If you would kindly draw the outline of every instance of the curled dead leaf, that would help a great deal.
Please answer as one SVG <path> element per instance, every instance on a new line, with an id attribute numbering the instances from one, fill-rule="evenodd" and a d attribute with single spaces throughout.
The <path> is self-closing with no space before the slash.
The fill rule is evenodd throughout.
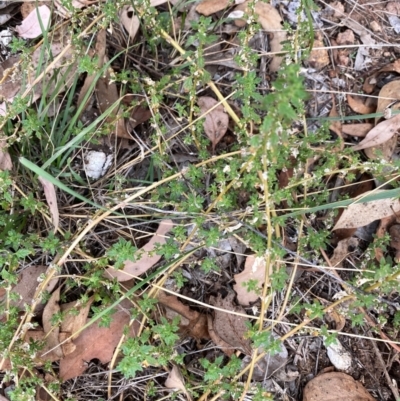
<path id="1" fill-rule="evenodd" d="M 198 97 L 198 104 L 200 108 L 201 113 L 205 114 L 204 129 L 207 136 L 211 141 L 213 150 L 215 150 L 215 147 L 220 141 L 225 134 L 228 128 L 229 120 L 228 114 L 225 111 L 224 107 L 220 103 L 217 107 L 218 102 L 211 97 L 208 96 Z"/>
<path id="2" fill-rule="evenodd" d="M 360 383 L 356 381 L 350 376 L 344 373 L 336 372 L 328 372 L 320 375 L 309 381 L 304 389 L 303 397 L 303 401 L 344 401 L 342 400 L 351 401 L 376 401 Z"/>

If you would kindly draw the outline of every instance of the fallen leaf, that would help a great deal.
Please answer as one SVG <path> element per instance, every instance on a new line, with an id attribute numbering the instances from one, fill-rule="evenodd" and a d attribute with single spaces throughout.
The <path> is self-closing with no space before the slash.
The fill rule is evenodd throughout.
<path id="1" fill-rule="evenodd" d="M 308 60 L 309 66 L 319 71 L 320 70 L 322 69 L 330 63 L 330 59 L 329 54 L 325 45 L 322 39 L 315 39 L 314 42 L 313 47 L 310 53 Z"/>
<path id="2" fill-rule="evenodd" d="M 353 147 L 353 150 L 360 150 L 368 148 L 375 147 L 384 143 L 393 138 L 398 131 L 400 127 L 400 114 L 398 114 L 393 117 L 380 123 L 373 128 L 360 143 Z"/>
<path id="3" fill-rule="evenodd" d="M 125 327 L 129 324 L 131 317 L 128 311 L 132 306 L 130 302 L 125 303 L 123 302 L 116 308 L 116 312 L 112 314 L 109 327 L 100 327 L 97 321 L 82 331 L 74 343 L 76 347 L 75 351 L 64 357 L 60 362 L 60 380 L 65 381 L 80 375 L 86 370 L 89 362 L 93 359 L 99 359 L 102 364 L 108 363 L 111 359 L 115 349 L 124 333 Z M 131 336 L 135 336 L 139 328 L 139 323 L 135 321 L 130 327 L 128 334 Z"/>
<path id="4" fill-rule="evenodd" d="M 43 187 L 47 203 L 51 214 L 52 220 L 54 227 L 54 232 L 57 232 L 59 224 L 59 212 L 57 204 L 57 198 L 55 188 L 53 184 L 44 178 L 43 177 L 39 177 L 39 181 L 40 181 Z"/>
<path id="5" fill-rule="evenodd" d="M 342 133 L 350 136 L 361 137 L 365 137 L 370 130 L 374 127 L 374 125 L 370 123 L 360 123 L 358 124 L 343 124 L 342 127 Z"/>
<path id="6" fill-rule="evenodd" d="M 400 226 L 399 224 L 395 224 L 390 227 L 389 231 L 390 239 L 390 244 L 389 242 L 390 247 L 395 249 L 396 251 L 395 257 L 394 260 L 398 263 L 399 263 L 400 255 Z"/>
<path id="7" fill-rule="evenodd" d="M 283 381 L 294 381 L 299 375 L 298 371 L 292 373 L 296 373 L 289 378 L 285 373 L 285 367 L 288 362 L 289 356 L 287 349 L 281 341 L 279 347 L 279 351 L 275 353 L 267 352 L 261 344 L 257 351 L 258 354 L 265 353 L 264 357 L 257 361 L 254 367 L 252 378 L 252 380 L 258 381 L 262 381 L 272 375 L 277 379 Z M 252 360 L 252 356 L 245 356 L 242 361 L 242 368 L 248 366 Z M 279 340 L 279 337 L 274 331 L 272 335 L 275 340 Z"/>
<path id="8" fill-rule="evenodd" d="M 90 310 L 91 305 L 93 301 L 94 297 L 92 295 L 87 302 L 83 305 L 78 301 L 76 301 L 61 305 L 61 311 L 63 314 L 63 319 L 60 326 L 59 340 L 64 355 L 67 355 L 75 351 L 76 347 L 73 342 L 79 335 L 78 331 L 83 327 L 87 320 L 87 317 Z M 73 309 L 74 313 L 70 313 Z"/>
<path id="9" fill-rule="evenodd" d="M 235 352 L 235 349 L 228 343 L 221 338 L 219 336 L 215 331 L 213 327 L 213 319 L 209 314 L 207 317 L 208 331 L 211 339 L 217 347 L 219 347 L 228 357 L 232 356 Z"/>
<path id="10" fill-rule="evenodd" d="M 207 326 L 207 316 L 192 309 L 188 306 L 183 304 L 175 295 L 169 295 L 164 292 L 159 292 L 158 296 L 158 300 L 166 309 L 168 319 L 172 320 L 175 315 L 168 315 L 168 310 L 173 311 L 181 317 L 179 327 L 181 332 L 197 339 L 206 339 L 210 338 Z"/>
<path id="11" fill-rule="evenodd" d="M 9 170 L 11 170 L 13 166 L 12 163 L 11 158 L 9 154 L 6 149 L 7 149 L 7 144 L 5 140 L 0 140 L 0 170 L 4 171 Z"/>
<path id="12" fill-rule="evenodd" d="M 258 21 L 265 31 L 273 34 L 273 38 L 270 41 L 271 52 L 273 53 L 271 62 L 268 69 L 272 72 L 277 72 L 284 58 L 276 54 L 281 52 L 283 48 L 282 42 L 286 41 L 287 37 L 287 34 L 282 25 L 283 21 L 278 11 L 270 4 L 262 2 L 256 2 L 254 10 L 258 17 Z M 249 12 L 248 6 L 249 0 L 235 7 L 235 11 L 244 11 L 245 13 Z M 244 20 L 235 20 L 235 24 L 239 26 L 243 26 L 245 22 Z"/>
<path id="13" fill-rule="evenodd" d="M 388 198 L 369 202 L 363 202 L 352 204 L 346 208 L 337 222 L 334 227 L 333 230 L 341 228 L 356 228 L 364 226 L 372 222 L 392 215 L 400 212 L 400 201 L 397 199 L 392 199 Z M 384 190 L 380 190 L 378 191 L 372 191 L 370 192 L 375 194 L 384 192 Z M 365 195 L 369 195 L 369 191 L 359 198 L 360 200 Z"/>
<path id="14" fill-rule="evenodd" d="M 388 161 L 391 161 L 397 142 L 397 132 L 390 138 L 381 144 L 371 147 L 367 148 L 363 151 L 368 158 L 373 160 L 383 158 Z M 382 87 L 379 93 L 377 108 L 376 112 L 381 112 L 385 113 L 387 108 L 390 106 L 394 99 L 399 99 L 400 81 L 392 81 Z M 391 110 L 400 110 L 400 103 L 392 105 Z M 381 117 L 375 117 L 375 125 L 378 126 L 381 119 Z M 369 134 L 367 134 L 366 139 Z"/>
<path id="15" fill-rule="evenodd" d="M 38 7 L 31 11 L 29 15 L 24 19 L 21 25 L 15 27 L 15 29 L 19 36 L 26 39 L 31 39 L 36 38 L 43 34 L 42 27 L 46 30 L 48 29 L 51 15 L 50 9 L 45 5 Z"/>
<path id="16" fill-rule="evenodd" d="M 54 95 L 54 92 L 60 93 L 71 83 L 75 76 L 76 72 L 75 64 L 78 62 L 74 58 L 75 50 L 71 46 L 56 63 L 51 62 L 64 50 L 64 45 L 53 40 L 44 50 L 43 46 L 39 46 L 33 53 L 31 59 L 31 68 L 27 70 L 25 75 L 21 70 L 19 63 L 20 56 L 12 58 L 12 65 L 9 59 L 5 62 L 1 63 L 0 72 L 2 84 L 0 84 L 1 93 L 5 100 L 0 106 L 0 114 L 5 116 L 6 110 L 6 103 L 12 102 L 15 96 L 21 89 L 27 86 L 32 87 L 37 77 L 36 71 L 41 71 L 44 65 L 51 65 L 52 67 L 40 81 L 34 85 L 28 105 L 40 98 L 44 89 L 47 96 Z"/>
<path id="17" fill-rule="evenodd" d="M 369 114 L 374 112 L 376 108 L 374 105 L 368 105 L 364 102 L 365 98 L 358 96 L 352 96 L 348 94 L 347 97 L 347 101 L 349 105 L 350 108 L 355 112 L 361 114 Z"/>
<path id="18" fill-rule="evenodd" d="M 379 75 L 382 73 L 389 72 L 395 72 L 400 74 L 400 58 L 392 63 L 388 64 L 382 68 L 378 71 L 374 73 L 369 77 L 365 80 L 363 87 L 364 92 L 369 94 L 373 92 L 378 82 Z"/>
<path id="19" fill-rule="evenodd" d="M 245 283 L 256 280 L 257 282 L 256 286 L 258 290 L 261 290 L 264 284 L 265 280 L 265 262 L 263 257 L 257 257 L 254 255 L 249 255 L 246 259 L 244 269 L 241 273 L 234 275 L 234 278 L 236 283 L 233 287 L 237 295 L 238 302 L 242 305 L 247 306 L 251 303 L 255 302 L 259 297 L 260 291 L 252 291 L 248 291 Z"/>
<path id="20" fill-rule="evenodd" d="M 120 98 L 116 84 L 111 78 L 110 68 L 108 68 L 105 77 L 100 77 L 96 83 L 95 91 L 97 100 L 98 107 L 102 113 L 109 109 L 113 104 L 117 102 Z M 118 117 L 118 114 L 120 107 L 116 105 L 107 119 L 107 122 L 114 123 L 115 127 L 115 135 L 120 138 L 132 139 L 132 137 L 127 131 L 125 124 L 125 120 L 123 116 Z M 116 117 L 117 119 L 116 124 L 115 121 Z"/>
<path id="21" fill-rule="evenodd" d="M 29 344 L 29 343 L 33 341 L 43 343 L 43 348 L 36 354 L 35 359 L 35 364 L 38 366 L 42 365 L 48 362 L 52 362 L 60 360 L 60 348 L 52 349 L 53 348 L 48 341 L 48 338 L 46 334 L 43 330 L 28 330 L 25 337 L 25 342 Z"/>
<path id="22" fill-rule="evenodd" d="M 165 383 L 165 387 L 171 389 L 177 389 L 182 391 L 190 401 L 192 399 L 190 395 L 187 391 L 185 386 L 183 377 L 178 368 L 175 364 L 169 373 L 167 379 Z"/>
<path id="23" fill-rule="evenodd" d="M 343 260 L 347 258 L 350 253 L 348 249 L 351 247 L 352 248 L 356 248 L 358 245 L 358 239 L 353 237 L 349 237 L 338 242 L 338 243 L 331 258 L 330 257 L 330 262 L 333 267 L 343 267 L 342 264 Z"/>
<path id="24" fill-rule="evenodd" d="M 122 7 L 120 11 L 119 16 L 120 21 L 128 33 L 129 37 L 132 39 L 134 39 L 138 31 L 140 26 L 140 22 L 139 18 L 135 15 L 135 12 L 133 7 L 129 5 L 127 5 Z"/>
<path id="25" fill-rule="evenodd" d="M 339 372 L 328 372 L 320 375 L 309 381 L 304 389 L 303 396 L 303 401 L 344 401 L 342 400 L 351 401 L 376 401 L 360 383 L 356 381 L 349 375 Z"/>
<path id="26" fill-rule="evenodd" d="M 231 0 L 204 0 L 198 4 L 196 8 L 196 11 L 200 14 L 207 16 L 211 15 L 217 12 L 221 11 L 225 9 L 231 4 Z"/>
<path id="27" fill-rule="evenodd" d="M 214 310 L 214 318 L 212 321 L 212 328 L 214 332 L 224 343 L 228 344 L 233 349 L 239 349 L 247 355 L 251 355 L 252 351 L 250 341 L 244 337 L 248 330 L 246 323 L 249 323 L 249 319 L 235 314 L 229 313 L 231 311 L 245 314 L 245 310 L 238 306 L 234 305 L 235 292 L 231 292 L 223 299 L 220 293 L 217 298 L 210 296 L 210 304 L 216 307 L 224 310 L 225 311 Z"/>
<path id="28" fill-rule="evenodd" d="M 212 98 L 207 96 L 203 96 L 198 98 L 198 103 L 200 110 L 203 115 L 205 114 L 204 129 L 207 136 L 211 141 L 213 150 L 215 150 L 215 147 L 219 142 L 225 134 L 228 128 L 229 120 L 228 114 L 225 112 L 224 108 L 221 104 L 219 105 L 209 112 L 208 111 L 214 107 L 218 102 Z"/>
<path id="29" fill-rule="evenodd" d="M 379 239 L 383 238 L 388 231 L 388 227 L 390 227 L 396 220 L 396 215 L 392 215 L 385 218 L 382 218 L 378 227 L 375 234 L 376 236 L 374 240 L 375 244 Z M 379 262 L 383 257 L 383 252 L 381 248 L 375 248 L 374 251 L 376 260 Z"/>
<path id="30" fill-rule="evenodd" d="M 153 253 L 156 244 L 163 245 L 166 241 L 166 235 L 172 228 L 174 224 L 173 224 L 172 220 L 162 220 L 156 232 L 147 244 L 142 247 L 140 251 L 141 253 L 141 258 L 134 262 L 127 260 L 121 270 L 117 270 L 113 268 L 108 268 L 105 273 L 105 276 L 109 278 L 116 278 L 120 282 L 129 280 L 142 274 L 148 270 L 158 262 L 161 258 L 161 256 Z"/>
<path id="31" fill-rule="evenodd" d="M 52 324 L 52 317 L 60 312 L 60 307 L 59 303 L 60 299 L 60 287 L 58 287 L 53 293 L 47 303 L 43 311 L 42 319 L 43 329 L 46 336 L 46 343 L 49 348 L 52 349 L 54 348 L 54 353 L 61 359 L 64 355 L 60 346 L 59 345 L 59 337 L 60 329 L 59 324 L 55 325 Z"/>
<path id="32" fill-rule="evenodd" d="M 374 189 L 374 183 L 369 174 L 363 173 L 359 179 L 359 181 L 353 184 L 346 192 L 349 197 L 355 199 L 360 196 Z M 343 228 L 335 230 L 333 234 L 333 240 L 336 244 L 340 241 L 353 236 L 357 230 L 357 228 Z M 345 209 L 341 208 L 340 207 L 339 212 L 334 221 L 335 225 L 340 218 Z"/>
<path id="33" fill-rule="evenodd" d="M 329 129 L 336 133 L 340 141 L 340 150 L 344 150 L 344 143 L 342 129 L 342 122 L 339 120 L 335 120 L 337 121 L 334 121 L 330 124 Z M 338 117 L 338 114 L 336 108 L 336 104 L 334 95 L 332 95 L 332 107 L 329 114 L 329 117 Z"/>
<path id="34" fill-rule="evenodd" d="M 335 324 L 335 330 L 339 332 L 343 329 L 346 323 L 346 318 L 335 309 L 329 309 L 325 314 L 325 318 L 328 323 L 334 322 Z"/>
<path id="35" fill-rule="evenodd" d="M 100 70 L 103 66 L 106 53 L 106 30 L 102 29 L 97 33 L 96 40 L 95 49 L 95 53 L 97 57 L 97 66 Z M 87 74 L 83 85 L 79 93 L 77 104 L 78 109 L 82 106 L 83 101 L 91 87 L 96 76 L 96 72 L 92 74 Z M 89 103 L 90 97 L 88 97 L 85 104 L 82 108 L 82 113 L 86 108 L 87 104 Z"/>
<path id="36" fill-rule="evenodd" d="M 15 294 L 19 295 L 19 301 L 11 301 L 10 304 L 20 309 L 21 310 L 25 310 L 25 304 L 31 305 L 34 296 L 37 288 L 41 281 L 40 277 L 45 275 L 49 267 L 43 266 L 39 266 L 31 265 L 24 269 L 18 274 L 18 282 L 11 291 Z M 49 283 L 45 290 L 50 293 L 55 287 L 59 279 L 52 279 Z M 39 314 L 44 308 L 44 304 L 39 302 L 36 306 L 34 313 Z M 2 300 L 0 297 L 0 301 Z"/>

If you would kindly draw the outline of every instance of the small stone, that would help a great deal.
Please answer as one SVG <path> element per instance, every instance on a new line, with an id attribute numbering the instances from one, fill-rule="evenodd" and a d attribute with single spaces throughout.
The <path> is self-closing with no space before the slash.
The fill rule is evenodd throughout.
<path id="1" fill-rule="evenodd" d="M 340 45 L 350 45 L 354 44 L 355 40 L 354 34 L 352 30 L 348 29 L 345 30 L 345 31 L 338 34 L 336 40 L 337 44 Z"/>
<path id="2" fill-rule="evenodd" d="M 370 27 L 373 32 L 381 32 L 382 30 L 381 26 L 375 21 L 373 21 L 370 23 Z"/>

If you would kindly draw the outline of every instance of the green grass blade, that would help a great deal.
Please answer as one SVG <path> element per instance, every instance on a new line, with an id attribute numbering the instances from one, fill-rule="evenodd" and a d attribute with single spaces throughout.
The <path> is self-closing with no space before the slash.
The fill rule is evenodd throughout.
<path id="1" fill-rule="evenodd" d="M 292 212 L 288 213 L 283 216 L 287 217 L 291 217 L 301 215 L 307 213 L 313 213 L 324 210 L 335 209 L 345 207 L 351 204 L 364 203 L 385 199 L 391 198 L 391 199 L 400 197 L 400 187 L 395 189 L 387 190 L 369 194 L 356 200 L 352 199 L 349 199 L 332 203 L 322 205 L 310 208 L 296 209 Z"/>

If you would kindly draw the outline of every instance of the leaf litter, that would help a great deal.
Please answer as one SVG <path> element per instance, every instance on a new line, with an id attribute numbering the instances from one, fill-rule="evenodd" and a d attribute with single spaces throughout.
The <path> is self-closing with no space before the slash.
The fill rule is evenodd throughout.
<path id="1" fill-rule="evenodd" d="M 26 339 L 44 340 L 45 346 L 42 364 L 46 360 L 55 361 L 60 360 L 61 378 L 65 380 L 83 373 L 91 359 L 97 358 L 103 363 L 108 363 L 120 339 L 127 332 L 123 329 L 131 322 L 127 310 L 133 305 L 127 304 L 116 309 L 112 317 L 111 328 L 101 327 L 96 323 L 80 331 L 88 320 L 93 297 L 84 306 L 76 302 L 60 303 L 60 287 L 53 291 L 58 281 L 53 279 L 52 287 L 48 289 L 52 294 L 44 307 L 37 307 L 38 321 L 42 321 L 43 330 L 29 330 Z M 225 311 L 206 311 L 185 305 L 175 296 L 160 295 L 158 301 L 168 319 L 180 318 L 180 332 L 196 339 L 198 345 L 209 338 L 229 356 L 237 349 L 249 356 L 253 350 L 246 336 L 248 319 L 244 318 L 246 311 L 235 303 L 236 294 L 239 305 L 248 306 L 258 301 L 265 279 L 265 266 L 261 263 L 257 268 L 254 255 L 247 255 L 244 270 L 240 273 L 233 273 L 235 293 L 231 292 L 224 298 L 219 294 L 210 298 L 210 304 Z M 398 210 L 398 201 L 388 200 L 354 204 L 346 208 L 333 229 L 354 228 L 369 224 L 372 220 L 391 221 L 381 226 L 382 235 L 389 233 L 391 237 L 390 247 L 398 251 L 398 231 L 393 221 Z M 331 128 L 339 135 L 343 134 L 353 137 L 366 137 L 363 141 L 353 147 L 353 151 L 366 150 L 365 154 L 371 159 L 376 156 L 368 153 L 367 149 L 384 149 L 385 160 L 391 160 L 396 140 L 398 121 L 396 116 L 382 122 L 376 119 L 374 128 L 371 123 L 355 124 L 332 124 Z M 109 138 L 113 135 L 131 141 L 132 137 L 127 128 L 127 117 L 121 115 L 120 92 L 113 79 L 116 72 L 111 66 L 95 85 L 95 95 L 100 113 L 118 102 L 108 120 L 110 124 L 116 123 Z M 156 245 L 164 243 L 173 224 L 171 220 L 163 220 L 150 240 L 140 251 L 142 258 L 134 262 L 128 260 L 121 271 L 108 267 L 106 275 L 122 282 L 140 276 L 156 265 L 161 258 L 155 254 Z M 269 35 L 272 58 L 269 72 L 278 71 L 283 59 L 281 55 L 283 42 L 287 39 L 286 33 L 282 28 L 282 15 L 290 15 L 284 3 L 280 13 L 271 4 L 257 3 L 255 11 L 259 22 Z M 366 64 L 371 62 L 368 52 L 372 49 L 377 49 L 379 44 L 362 25 L 345 17 L 345 8 L 338 2 L 333 17 L 349 28 L 339 33 L 335 39 L 340 45 L 352 44 L 359 39 L 367 46 L 358 50 L 355 70 L 365 68 Z M 213 97 L 201 96 L 198 103 L 202 114 L 206 115 L 204 129 L 211 142 L 213 152 L 231 129 L 226 111 Z M 26 269 L 19 274 L 19 283 L 12 289 L 20 295 L 20 301 L 13 303 L 23 310 L 24 304 L 30 304 L 37 288 L 37 282 L 48 269 L 43 266 L 32 266 L 32 270 Z M 17 94 L 26 90 L 18 68 L 19 56 L 12 61 L 6 60 L 1 66 L 4 79 L 2 83 L 2 96 L 11 104 Z M 230 17 L 236 19 L 236 25 L 243 25 L 248 2 L 236 7 L 239 2 L 213 2 L 203 1 L 195 6 L 198 13 L 211 16 L 231 8 Z M 138 34 L 140 25 L 134 9 L 127 6 L 120 11 L 121 22 L 132 41 Z M 352 236 L 340 241 L 330 261 L 338 267 L 350 256 L 349 247 L 358 247 Z M 60 226 L 55 188 L 42 182 L 55 231 Z M 63 73 L 64 81 L 61 86 L 67 89 L 77 68 L 68 51 L 56 66 Z M 364 91 L 369 94 L 376 90 L 376 79 L 388 72 L 399 73 L 399 62 L 395 61 L 380 69 L 366 80 Z M 353 95 L 347 95 L 347 105 L 355 112 L 361 115 L 375 112 L 375 105 Z M 95 52 L 90 53 L 90 57 L 98 56 L 98 67 L 102 68 L 108 61 L 105 42 L 106 30 L 98 32 Z M 164 387 L 180 389 L 189 398 L 184 382 L 177 366 L 173 365 Z M 322 71 L 330 62 L 322 37 L 317 37 L 313 47 L 323 47 L 314 64 L 314 68 Z M 136 108 L 138 118 L 131 114 L 133 128 L 149 119 L 151 115 L 149 108 Z M 34 37 L 41 34 L 41 27 L 36 21 L 27 28 L 22 25 L 17 30 L 23 30 L 22 37 Z M 53 76 L 47 82 L 36 84 L 30 103 L 40 99 L 45 87 L 52 89 Z M 386 97 L 398 99 L 397 93 L 393 90 L 396 81 L 391 81 L 379 94 L 379 102 Z M 7 149 L 3 147 L 0 154 L 0 169 L 11 170 L 12 164 Z M 341 67 L 349 64 L 348 50 L 335 53 L 334 59 Z M 85 96 L 95 77 L 89 73 L 80 94 Z M 56 43 L 49 55 L 49 60 L 54 59 L 62 50 L 62 45 Z M 35 70 L 40 68 L 41 47 L 31 63 Z M 94 2 L 83 1 L 72 1 L 72 6 L 81 9 Z M 58 325 L 51 324 L 52 316 L 62 313 L 64 320 Z M 348 394 L 350 400 L 357 393 L 368 398 L 357 385 Z M 256 280 L 256 291 L 248 291 L 245 284 L 250 280 Z M 70 13 L 57 0 L 54 6 L 66 16 Z M 92 178 L 97 179 L 105 175 L 108 169 L 102 163 L 101 173 Z M 130 335 L 135 336 L 139 329 L 135 322 L 130 330 Z M 318 389 L 335 387 L 333 381 L 328 384 L 318 384 Z M 384 111 L 389 104 L 378 103 L 377 112 Z M 271 372 L 263 365 L 259 379 Z M 304 401 L 315 399 L 311 395 L 304 393 Z M 335 330 L 342 330 L 345 323 L 341 320 Z M 165 1 L 152 1 L 151 6 L 157 6 Z M 28 86 L 36 81 L 33 75 L 28 81 Z M 335 105 L 329 116 L 337 116 Z M 37 16 L 40 6 L 30 12 Z M 237 266 L 241 266 L 241 259 L 237 258 Z M 228 312 L 239 312 L 241 317 Z M 343 387 L 345 378 L 341 375 Z M 47 19 L 45 12 L 41 18 Z M 2 110 L 6 112 L 4 104 Z"/>

